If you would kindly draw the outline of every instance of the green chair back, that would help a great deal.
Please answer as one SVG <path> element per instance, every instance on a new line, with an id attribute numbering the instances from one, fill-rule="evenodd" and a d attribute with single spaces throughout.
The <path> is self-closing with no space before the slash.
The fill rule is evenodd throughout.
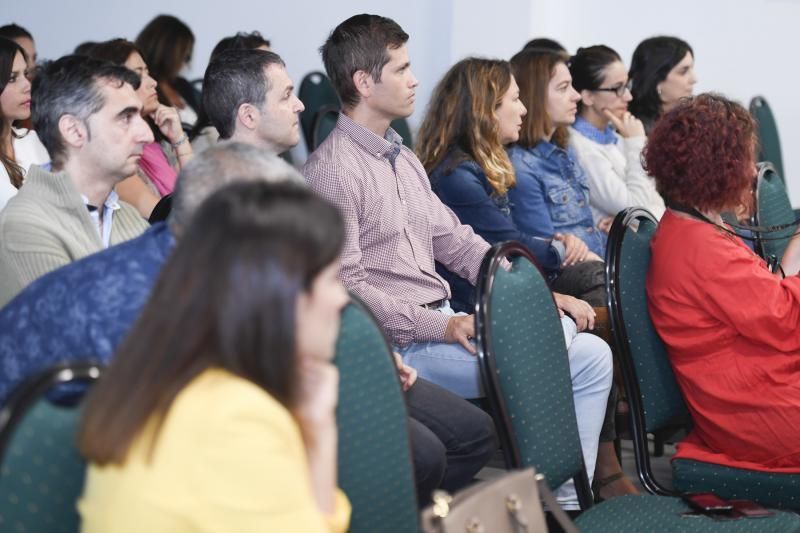
<path id="1" fill-rule="evenodd" d="M 795 214 L 790 202 L 785 186 L 774 165 L 767 162 L 759 164 L 756 195 L 757 205 L 755 220 L 756 225 L 763 226 L 778 226 L 792 223 L 795 219 Z M 756 248 L 760 255 L 766 259 L 774 255 L 780 263 L 782 257 L 789 240 L 797 227 L 790 227 L 779 231 L 761 234 L 757 241 Z"/>
<path id="2" fill-rule="evenodd" d="M 403 144 L 409 148 L 413 150 L 413 145 L 412 134 L 408 123 L 405 118 L 399 118 L 392 121 L 390 125 L 403 139 Z"/>
<path id="3" fill-rule="evenodd" d="M 340 375 L 337 423 L 339 432 L 338 451 L 338 483 L 352 503 L 351 533 L 380 531 L 418 532 L 417 502 L 407 423 L 407 414 L 401 387 L 388 343 L 374 318 L 365 305 L 354 297 L 344 311 L 334 360 Z"/>
<path id="4" fill-rule="evenodd" d="M 315 118 L 312 133 L 312 151 L 316 149 L 334 129 L 338 119 L 340 108 L 336 105 L 326 105 L 319 110 Z"/>
<path id="5" fill-rule="evenodd" d="M 523 468 L 531 466 L 544 475 L 550 487 L 555 489 L 571 478 L 575 479 L 579 500 L 583 508 L 591 507 L 591 494 L 585 472 L 575 413 L 568 356 L 563 331 L 551 291 L 529 251 L 518 242 L 498 243 L 490 249 L 484 260 L 478 282 L 478 302 L 476 306 L 476 339 L 484 384 L 509 468 Z M 503 258 L 512 258 L 512 269 L 507 271 L 499 265 Z"/>
<path id="6" fill-rule="evenodd" d="M 755 96 L 751 101 L 749 106 L 750 112 L 756 121 L 759 140 L 759 151 L 758 160 L 771 162 L 780 176 L 785 176 L 783 167 L 782 154 L 779 135 L 776 122 L 770 107 L 766 100 L 763 96 Z"/>
<path id="7" fill-rule="evenodd" d="M 656 480 L 650 466 L 647 435 L 689 420 L 689 414 L 667 356 L 666 349 L 655 329 L 649 315 L 645 284 L 651 258 L 650 242 L 658 223 L 651 213 L 642 208 L 627 208 L 617 215 L 610 230 L 606 256 L 606 280 L 611 327 L 632 414 L 631 429 L 639 474 L 646 489 L 655 494 L 673 493 Z"/>
<path id="8" fill-rule="evenodd" d="M 325 106 L 331 106 L 340 107 L 340 100 L 332 84 L 327 76 L 318 70 L 307 74 L 301 82 L 298 92 L 298 97 L 303 103 L 305 108 L 300 114 L 300 123 L 303 134 L 309 153 L 315 149 L 313 142 L 313 129 L 317 115 L 321 108 Z"/>
<path id="9" fill-rule="evenodd" d="M 75 447 L 75 433 L 80 414 L 78 406 L 54 405 L 44 396 L 54 385 L 79 381 L 92 381 L 100 377 L 100 368 L 92 364 L 59 365 L 20 385 L 0 412 L 0 521 L 0 531 L 37 532 L 42 531 L 79 532 L 80 524 L 76 503 L 82 492 L 86 465 Z"/>

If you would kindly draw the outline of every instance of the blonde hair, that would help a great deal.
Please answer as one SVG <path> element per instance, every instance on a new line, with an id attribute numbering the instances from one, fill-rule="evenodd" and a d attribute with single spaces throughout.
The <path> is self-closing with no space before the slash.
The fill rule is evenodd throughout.
<path id="1" fill-rule="evenodd" d="M 448 157 L 452 157 L 449 162 L 450 168 L 465 160 L 472 159 L 481 167 L 496 194 L 503 194 L 515 184 L 514 170 L 500 138 L 499 125 L 494 113 L 511 84 L 512 74 L 508 61 L 476 58 L 466 58 L 455 64 L 444 76 L 435 89 L 419 132 L 416 151 L 424 167 L 429 174 Z"/>

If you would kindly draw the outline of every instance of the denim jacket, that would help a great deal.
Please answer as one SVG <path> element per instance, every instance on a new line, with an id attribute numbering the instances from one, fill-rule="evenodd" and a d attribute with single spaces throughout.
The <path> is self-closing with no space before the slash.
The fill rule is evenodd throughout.
<path id="1" fill-rule="evenodd" d="M 509 148 L 508 153 L 516 173 L 516 186 L 509 190 L 512 218 L 521 231 L 546 238 L 552 237 L 554 233 L 569 233 L 581 238 L 592 252 L 604 258 L 607 238 L 605 233 L 595 228 L 589 203 L 589 188 L 587 178 L 571 148 L 564 149 L 544 140 L 529 150 L 515 144 Z"/>
<path id="2" fill-rule="evenodd" d="M 558 274 L 565 251 L 562 243 L 530 235 L 519 230 L 512 220 L 508 195 L 495 193 L 484 172 L 474 160 L 464 160 L 451 169 L 450 160 L 445 160 L 432 171 L 430 175 L 432 190 L 448 208 L 452 210 L 463 224 L 467 224 L 480 236 L 491 244 L 509 240 L 520 241 L 536 258 L 538 263 L 551 278 Z M 460 304 L 467 304 L 468 309 L 474 302 L 472 286 L 464 286 L 465 281 L 452 274 L 436 269 L 451 285 L 454 309 L 461 310 Z"/>

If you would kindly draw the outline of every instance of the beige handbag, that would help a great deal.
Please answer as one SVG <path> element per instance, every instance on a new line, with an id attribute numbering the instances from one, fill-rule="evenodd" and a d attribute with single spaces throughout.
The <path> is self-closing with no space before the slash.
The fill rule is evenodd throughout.
<path id="1" fill-rule="evenodd" d="M 544 533 L 548 532 L 542 505 L 542 500 L 566 533 L 578 532 L 574 525 L 558 504 L 544 481 L 544 475 L 536 474 L 533 468 L 523 470 L 511 471 L 496 479 L 478 483 L 452 496 L 443 491 L 435 491 L 433 495 L 433 505 L 423 510 L 421 516 L 422 528 L 425 533 Z"/>

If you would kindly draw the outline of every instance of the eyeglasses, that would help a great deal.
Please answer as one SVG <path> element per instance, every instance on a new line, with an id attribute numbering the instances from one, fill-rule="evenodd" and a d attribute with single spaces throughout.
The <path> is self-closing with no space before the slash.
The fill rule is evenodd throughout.
<path id="1" fill-rule="evenodd" d="M 632 86 L 632 81 L 628 80 L 625 84 L 613 87 L 607 88 L 598 88 L 593 90 L 596 91 L 612 92 L 616 94 L 616 96 L 622 98 L 626 91 L 630 91 Z"/>

